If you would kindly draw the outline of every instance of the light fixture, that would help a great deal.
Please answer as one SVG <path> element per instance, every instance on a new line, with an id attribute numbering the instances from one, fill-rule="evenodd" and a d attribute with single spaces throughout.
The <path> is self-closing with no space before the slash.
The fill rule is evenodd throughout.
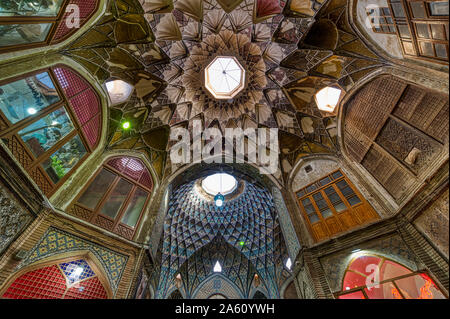
<path id="1" fill-rule="evenodd" d="M 240 241 L 239 244 L 240 246 L 244 246 L 245 244 L 245 242 L 244 241 Z"/>
<path id="2" fill-rule="evenodd" d="M 128 121 L 126 121 L 122 123 L 122 128 L 126 130 L 127 130 L 131 127 L 131 123 Z"/>
<path id="3" fill-rule="evenodd" d="M 333 87 L 326 87 L 322 89 L 315 95 L 315 100 L 319 110 L 331 113 L 334 112 L 335 109 L 339 101 L 342 91 L 343 90 Z"/>
<path id="4" fill-rule="evenodd" d="M 113 80 L 106 82 L 106 88 L 110 97 L 112 105 L 116 105 L 125 102 L 129 98 L 132 93 L 134 89 L 134 87 L 128 83 L 124 81 L 120 80 L 116 79 L 118 80 Z"/>
<path id="5" fill-rule="evenodd" d="M 224 203 L 225 198 L 220 192 L 214 197 L 215 205 L 218 207 L 222 207 Z"/>
<path id="6" fill-rule="evenodd" d="M 218 260 L 215 265 L 213 270 L 215 273 L 219 273 L 222 272 L 222 268 Z"/>
<path id="7" fill-rule="evenodd" d="M 33 115 L 37 113 L 37 110 L 35 108 L 31 107 L 27 109 L 27 112 L 31 115 Z"/>

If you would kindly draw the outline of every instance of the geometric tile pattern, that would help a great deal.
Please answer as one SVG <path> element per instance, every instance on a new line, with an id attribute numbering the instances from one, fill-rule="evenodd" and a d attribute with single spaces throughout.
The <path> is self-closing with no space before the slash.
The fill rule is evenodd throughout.
<path id="1" fill-rule="evenodd" d="M 271 193 L 264 188 L 245 182 L 244 191 L 237 197 L 226 201 L 222 207 L 218 207 L 198 193 L 195 187 L 195 180 L 180 186 L 172 192 L 164 225 L 163 239 L 158 252 L 158 257 L 161 261 L 161 271 L 157 295 L 161 298 L 165 296 L 171 283 L 174 279 L 176 273 L 186 270 L 187 292 L 191 291 L 212 273 L 213 265 L 217 260 L 221 261 L 223 272 L 230 276 L 230 280 L 242 289 L 242 293 L 246 294 L 255 273 L 259 275 L 273 298 L 277 298 L 280 284 L 283 279 L 284 262 L 289 258 Z"/>
<path id="2" fill-rule="evenodd" d="M 53 256 L 67 252 L 83 250 L 88 250 L 96 256 L 102 265 L 104 269 L 112 289 L 115 292 L 122 276 L 128 259 L 128 257 L 114 251 L 78 237 L 53 227 L 50 227 L 33 249 L 31 249 L 27 256 L 21 264 L 19 264 L 18 269 L 20 269 L 24 267 L 47 257 Z"/>
<path id="3" fill-rule="evenodd" d="M 66 263 L 62 263 L 59 265 L 61 269 L 66 276 L 70 284 L 73 284 L 74 282 L 81 281 L 87 278 L 89 278 L 95 276 L 95 274 L 88 264 L 85 260 L 80 259 L 80 260 L 73 261 Z M 81 274 L 78 274 L 74 275 L 75 270 L 79 267 L 83 269 Z"/>

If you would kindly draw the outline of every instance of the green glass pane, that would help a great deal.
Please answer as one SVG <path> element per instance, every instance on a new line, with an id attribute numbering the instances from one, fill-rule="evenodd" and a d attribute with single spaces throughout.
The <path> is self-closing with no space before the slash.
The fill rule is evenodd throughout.
<path id="1" fill-rule="evenodd" d="M 92 210 L 94 210 L 105 193 L 117 175 L 116 175 L 108 170 L 103 169 L 96 177 L 83 194 L 77 202 Z"/>
<path id="2" fill-rule="evenodd" d="M 51 158 L 43 163 L 43 167 L 54 183 L 56 183 L 68 173 L 84 156 L 87 152 L 79 136 L 77 135 L 73 138 L 50 157 Z"/>
<path id="3" fill-rule="evenodd" d="M 138 220 L 146 201 L 148 196 L 147 192 L 139 188 L 138 188 L 132 198 L 123 217 L 121 222 L 131 227 L 135 226 Z"/>
<path id="4" fill-rule="evenodd" d="M 0 86 L 0 109 L 9 121 L 13 124 L 34 115 L 43 109 L 59 101 L 60 99 L 53 83 L 48 73 L 44 72 L 33 76 L 10 83 Z"/>
<path id="5" fill-rule="evenodd" d="M 43 16 L 48 17 L 57 16 L 64 1 L 65 0 L 0 0 L 0 16 Z"/>
<path id="6" fill-rule="evenodd" d="M 19 131 L 19 135 L 36 157 L 40 156 L 53 146 L 64 137 L 68 134 L 73 131 L 74 127 L 64 108 L 61 108 L 31 124 L 25 128 Z"/>
<path id="7" fill-rule="evenodd" d="M 0 25 L 0 47 L 37 43 L 44 42 L 48 35 L 52 25 L 52 23 L 38 23 L 36 24 L 8 24 Z"/>
<path id="8" fill-rule="evenodd" d="M 103 206 L 101 210 L 101 214 L 115 219 L 133 186 L 127 180 L 121 179 L 114 189 L 106 202 Z"/>

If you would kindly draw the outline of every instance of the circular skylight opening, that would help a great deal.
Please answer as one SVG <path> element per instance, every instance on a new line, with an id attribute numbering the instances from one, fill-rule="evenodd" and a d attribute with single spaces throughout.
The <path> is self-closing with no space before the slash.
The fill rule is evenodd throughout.
<path id="1" fill-rule="evenodd" d="M 214 97 L 218 99 L 230 99 L 239 93 L 244 87 L 245 71 L 239 63 L 234 57 L 229 57 L 221 56 L 216 58 L 205 68 L 205 86 Z"/>
<path id="2" fill-rule="evenodd" d="M 202 180 L 202 188 L 209 194 L 214 196 L 220 193 L 223 195 L 227 195 L 235 190 L 237 186 L 237 180 L 232 176 L 228 174 L 224 173 L 218 173 L 209 176 Z"/>

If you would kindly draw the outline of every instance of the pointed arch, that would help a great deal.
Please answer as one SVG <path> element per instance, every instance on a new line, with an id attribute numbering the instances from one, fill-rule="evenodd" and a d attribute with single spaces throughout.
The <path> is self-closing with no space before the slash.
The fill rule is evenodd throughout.
<path id="1" fill-rule="evenodd" d="M 65 253 L 43 259 L 36 262 L 21 269 L 15 273 L 8 279 L 0 290 L 0 294 L 1 298 L 14 299 L 111 299 L 114 295 L 104 268 L 96 256 L 90 251 L 84 250 Z"/>
<path id="2" fill-rule="evenodd" d="M 414 271 L 407 267 L 389 258 L 374 254 L 357 254 L 349 262 L 342 281 L 342 287 L 341 292 L 336 295 L 340 299 L 445 299 L 447 298 L 435 282 L 425 271 Z"/>

